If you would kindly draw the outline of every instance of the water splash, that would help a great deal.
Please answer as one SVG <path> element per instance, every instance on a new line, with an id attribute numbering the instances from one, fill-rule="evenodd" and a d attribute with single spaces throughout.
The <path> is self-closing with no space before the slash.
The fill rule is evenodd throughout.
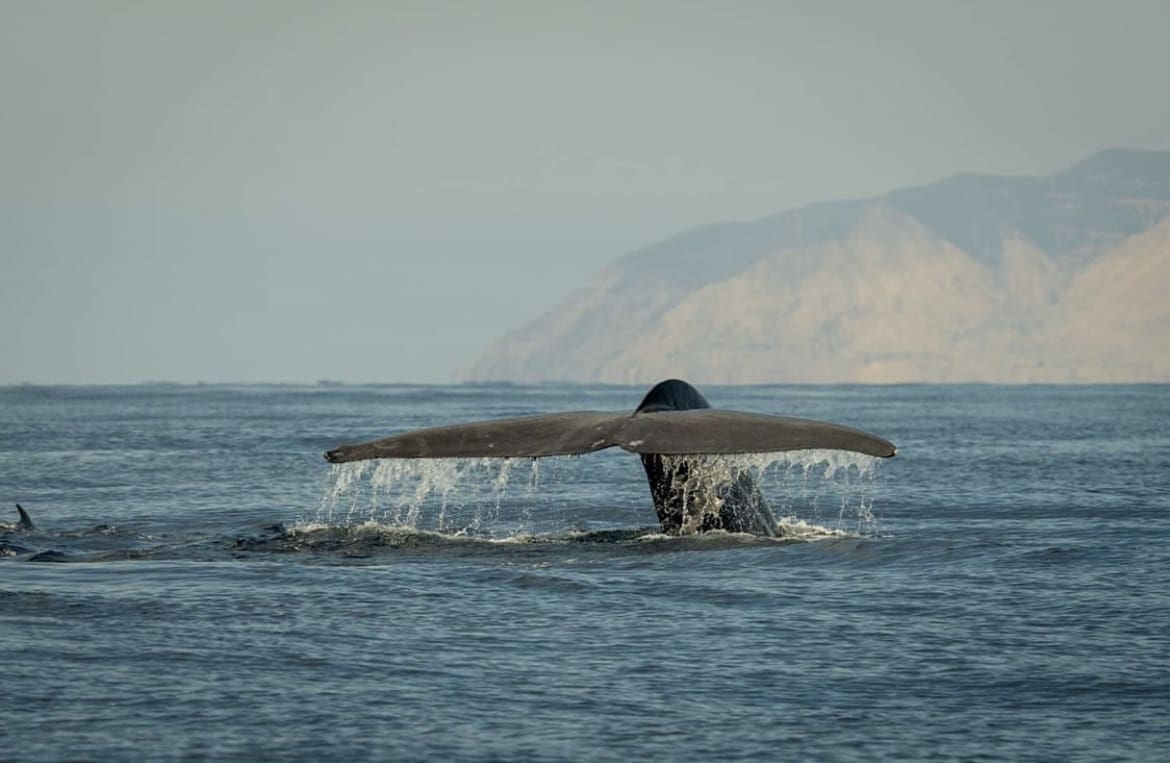
<path id="1" fill-rule="evenodd" d="M 313 523 L 334 526 L 351 526 L 371 523 L 437 531 L 441 533 L 490 535 L 500 530 L 518 533 L 531 521 L 531 501 L 523 501 L 518 505 L 508 504 L 509 511 L 502 511 L 514 470 L 526 468 L 530 471 L 521 481 L 522 491 L 533 495 L 539 484 L 539 469 L 531 459 L 393 459 L 336 464 L 331 469 L 328 483 Z"/>
<path id="2" fill-rule="evenodd" d="M 303 525 L 347 527 L 372 524 L 487 538 L 512 538 L 573 531 L 581 517 L 573 516 L 569 524 L 558 514 L 556 497 L 579 483 L 580 515 L 608 497 L 579 481 L 572 465 L 581 463 L 574 457 L 542 459 L 513 458 L 393 459 L 336 464 L 331 469 L 316 515 L 303 521 Z M 664 461 L 685 460 L 691 463 L 687 489 L 696 493 L 716 494 L 717 488 L 748 476 L 759 486 L 778 522 L 777 535 L 788 538 L 844 534 L 872 536 L 880 532 L 873 508 L 879 459 L 845 451 L 809 450 L 777 453 L 664 457 Z M 652 521 L 653 511 L 647 504 L 645 516 Z M 641 472 L 634 460 L 629 468 Z"/>
<path id="3" fill-rule="evenodd" d="M 805 534 L 808 528 L 817 527 L 821 532 L 875 535 L 879 532 L 877 519 L 872 509 L 880 459 L 862 454 L 835 450 L 802 450 L 776 453 L 687 456 L 663 456 L 667 468 L 686 462 L 689 466 L 684 491 L 684 508 L 689 495 L 708 497 L 721 494 L 725 488 L 747 477 L 759 487 L 778 523 L 778 535 Z M 703 511 L 718 511 L 718 507 L 706 506 Z M 701 525 L 702 516 L 697 516 L 695 521 Z"/>

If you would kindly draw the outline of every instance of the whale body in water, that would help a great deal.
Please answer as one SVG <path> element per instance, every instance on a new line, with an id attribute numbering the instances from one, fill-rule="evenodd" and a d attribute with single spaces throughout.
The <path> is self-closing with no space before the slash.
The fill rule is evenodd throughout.
<path id="1" fill-rule="evenodd" d="M 821 449 L 852 451 L 884 459 L 895 455 L 896 447 L 885 438 L 845 426 L 820 421 L 714 409 L 699 391 L 683 380 L 669 379 L 652 386 L 634 412 L 569 412 L 494 420 L 416 430 L 369 442 L 338 447 L 324 454 L 330 463 L 389 458 L 401 459 L 474 457 L 527 458 L 582 454 L 616 446 L 640 456 L 660 523 L 666 533 L 717 530 L 774 535 L 775 522 L 755 481 L 745 471 L 725 482 L 712 484 L 695 478 L 705 456 Z"/>

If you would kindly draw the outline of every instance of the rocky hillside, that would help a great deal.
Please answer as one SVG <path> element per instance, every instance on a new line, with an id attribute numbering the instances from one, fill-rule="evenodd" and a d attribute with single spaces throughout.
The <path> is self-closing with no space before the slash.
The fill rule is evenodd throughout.
<path id="1" fill-rule="evenodd" d="M 647 382 L 678 375 L 699 383 L 972 381 L 1005 382 L 1170 381 L 1170 152 L 1115 150 L 1099 153 L 1051 177 L 956 176 L 927 186 L 896 191 L 877 198 L 814 205 L 753 222 L 707 225 L 622 257 L 553 310 L 494 343 L 461 377 L 466 380 Z"/>

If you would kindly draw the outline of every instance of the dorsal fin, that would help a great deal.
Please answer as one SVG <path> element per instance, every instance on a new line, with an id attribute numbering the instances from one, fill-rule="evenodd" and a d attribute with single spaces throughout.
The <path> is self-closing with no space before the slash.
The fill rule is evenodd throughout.
<path id="1" fill-rule="evenodd" d="M 26 511 L 22 508 L 20 504 L 15 504 L 19 514 L 19 526 L 21 529 L 30 531 L 35 530 L 35 526 Z"/>

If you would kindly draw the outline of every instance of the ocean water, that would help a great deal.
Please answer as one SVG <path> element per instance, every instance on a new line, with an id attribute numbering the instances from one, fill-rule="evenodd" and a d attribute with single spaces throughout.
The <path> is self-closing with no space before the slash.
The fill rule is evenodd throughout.
<path id="1" fill-rule="evenodd" d="M 382 462 L 333 468 L 320 457 L 327 448 L 421 426 L 570 409 L 632 410 L 644 389 L 608 386 L 226 386 L 0 387 L 0 760 L 420 760 L 1164 760 L 1170 757 L 1170 394 L 1168 386 L 831 386 L 709 387 L 702 391 L 718 407 L 831 420 L 882 434 L 900 447 L 893 460 L 821 452 L 741 459 L 729 466 L 753 471 L 780 521 L 778 540 L 727 534 L 669 537 L 659 533 L 638 458 L 620 451 L 537 461 Z M 36 530 L 17 528 L 16 502 L 30 511 Z"/>

